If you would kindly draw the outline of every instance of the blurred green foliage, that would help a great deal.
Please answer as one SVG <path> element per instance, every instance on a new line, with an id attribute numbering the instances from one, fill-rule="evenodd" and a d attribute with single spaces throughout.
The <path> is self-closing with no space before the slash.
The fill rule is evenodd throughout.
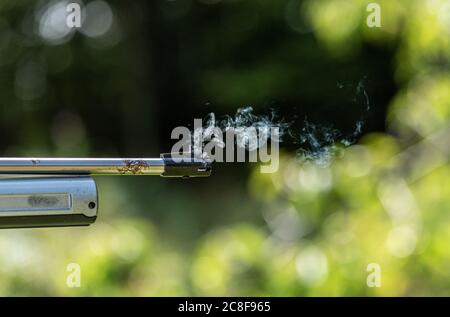
<path id="1" fill-rule="evenodd" d="M 256 19 L 264 20 L 269 27 L 283 5 L 286 23 L 296 32 L 310 34 L 314 43 L 298 51 L 293 42 L 280 42 L 279 53 L 289 61 L 281 66 L 262 59 L 242 72 L 237 72 L 239 61 L 233 60 L 212 71 L 206 68 L 194 77 L 203 81 L 202 92 L 215 97 L 216 104 L 236 106 L 236 102 L 258 102 L 295 91 L 300 95 L 310 95 L 313 102 L 326 102 L 327 91 L 320 92 L 311 85 L 292 87 L 298 69 L 286 67 L 295 54 L 309 50 L 325 60 L 319 68 L 359 61 L 367 45 L 389 52 L 396 86 L 395 96 L 389 101 L 386 132 L 368 133 L 356 145 L 339 149 L 339 154 L 328 168 L 303 161 L 288 151 L 282 153 L 280 170 L 273 174 L 261 174 L 255 165 L 248 179 L 228 174 L 226 163 L 209 181 L 195 180 L 191 183 L 156 179 L 98 178 L 101 212 L 96 224 L 88 228 L 71 228 L 28 230 L 5 230 L 0 233 L 0 295 L 245 295 L 288 296 L 311 295 L 450 295 L 450 172 L 448 140 L 450 129 L 450 2 L 443 0 L 377 1 L 382 7 L 382 28 L 366 27 L 366 6 L 371 0 L 310 0 L 305 1 L 246 1 L 246 7 L 258 6 L 259 16 L 241 16 L 237 10 L 224 15 L 230 26 L 245 30 L 231 35 L 226 32 L 214 41 L 224 41 L 229 50 L 251 37 Z M 41 45 L 27 31 L 27 15 L 21 16 L 31 2 L 1 1 L 0 16 L 20 17 L 21 25 L 9 25 L 6 19 L 0 19 L 0 96 L 2 101 L 1 120 L 5 155 L 112 155 L 119 152 L 156 149 L 158 145 L 144 140 L 153 130 L 148 123 L 157 124 L 162 113 L 152 113 L 155 108 L 137 106 L 158 99 L 158 93 L 140 82 L 140 71 L 146 58 L 130 37 L 141 38 L 147 29 L 125 38 L 126 30 L 99 39 L 74 37 L 75 46 L 69 42 Z M 166 18 L 174 21 L 188 15 L 190 2 L 170 1 L 161 6 Z M 66 266 L 73 262 L 81 265 L 81 288 L 68 288 Z M 371 288 L 366 285 L 368 263 L 378 263 L 381 268 L 381 288 Z M 114 128 L 122 129 L 127 146 L 125 150 L 108 138 Z M 187 71 L 195 58 L 188 54 L 173 67 Z M 90 117 L 92 101 L 87 97 L 101 100 L 94 114 L 105 113 L 103 118 Z M 169 45 L 162 36 L 150 45 L 149 55 L 158 53 L 155 45 Z M 200 6 L 226 5 L 216 0 L 194 2 Z M 123 19 L 126 9 L 114 3 L 115 13 Z M 43 64 L 46 68 L 51 82 L 42 80 Z M 87 89 L 76 92 L 69 87 L 79 84 Z M 219 46 L 211 41 L 205 50 L 216 50 Z M 65 71 L 75 58 L 77 70 Z M 241 65 L 252 64 L 243 52 Z M 119 117 L 123 118 L 121 128 L 112 123 Z M 123 36 L 122 44 L 114 44 L 114 37 Z M 53 100 L 67 100 L 63 108 Z M 103 124 L 96 129 L 94 122 L 101 119 Z M 275 36 L 267 29 L 262 33 L 269 37 Z M 105 50 L 115 52 L 102 59 Z M 106 111 L 109 104 L 118 114 Z M 159 72 L 163 82 L 171 81 Z M 153 87 L 160 87 L 155 77 Z M 161 64 L 168 62 L 160 55 Z"/>

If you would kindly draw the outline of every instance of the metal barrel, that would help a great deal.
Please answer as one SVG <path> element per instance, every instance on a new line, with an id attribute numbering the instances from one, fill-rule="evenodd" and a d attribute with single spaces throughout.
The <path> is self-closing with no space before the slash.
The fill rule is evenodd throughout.
<path id="1" fill-rule="evenodd" d="M 8 158 L 0 158 L 0 174 L 29 175 L 38 174 L 53 175 L 55 174 L 68 175 L 74 174 L 79 175 L 159 175 L 165 177 L 197 177 L 208 176 L 212 173 L 210 163 L 205 160 L 191 157 L 185 157 L 181 159 L 175 158 L 170 154 L 164 154 L 159 158 L 16 158 L 12 157 Z"/>

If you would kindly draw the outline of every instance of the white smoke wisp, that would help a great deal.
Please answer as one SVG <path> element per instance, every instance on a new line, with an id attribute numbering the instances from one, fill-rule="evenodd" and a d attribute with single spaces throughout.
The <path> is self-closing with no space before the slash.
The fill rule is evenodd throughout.
<path id="1" fill-rule="evenodd" d="M 366 77 L 365 77 L 357 83 L 352 102 L 356 104 L 364 104 L 364 110 L 360 117 L 356 122 L 353 130 L 350 134 L 345 135 L 340 131 L 331 127 L 322 125 L 314 124 L 305 119 L 304 126 L 296 138 L 296 142 L 301 146 L 297 151 L 298 156 L 300 160 L 310 161 L 322 167 L 326 167 L 330 165 L 333 160 L 340 152 L 339 144 L 345 147 L 355 144 L 363 132 L 367 117 L 371 108 L 368 94 L 365 88 Z M 347 85 L 338 82 L 337 86 L 340 90 Z"/>
<path id="2" fill-rule="evenodd" d="M 356 87 L 356 91 L 353 100 L 354 103 L 358 103 L 361 102 L 364 106 L 364 110 L 358 121 L 356 122 L 354 130 L 351 134 L 342 139 L 341 142 L 344 146 L 349 146 L 355 143 L 359 137 L 362 133 L 366 120 L 367 122 L 367 117 L 371 108 L 370 104 L 370 100 L 367 92 L 365 88 L 366 77 L 365 77 L 359 81 Z M 357 99 L 361 99 L 360 101 Z"/>
<path id="3" fill-rule="evenodd" d="M 251 106 L 238 108 L 234 116 L 228 115 L 219 120 L 214 113 L 209 113 L 202 122 L 203 126 L 194 129 L 192 140 L 195 155 L 205 157 L 203 146 L 207 143 L 211 143 L 222 149 L 226 147 L 224 136 L 231 130 L 235 136 L 234 141 L 235 145 L 250 152 L 261 148 L 271 139 L 279 143 L 289 140 L 293 143 L 298 145 L 297 156 L 300 161 L 309 161 L 322 167 L 328 167 L 337 155 L 338 156 L 342 149 L 356 143 L 363 132 L 371 106 L 369 97 L 365 87 L 366 78 L 362 78 L 356 85 L 337 83 L 337 89 L 347 88 L 353 97 L 351 102 L 357 105 L 363 105 L 363 111 L 350 133 L 345 134 L 331 126 L 313 123 L 305 119 L 302 127 L 299 132 L 293 128 L 294 121 L 289 122 L 277 115 L 276 111 L 272 110 L 269 114 L 261 115 L 256 114 Z M 273 130 L 278 134 L 274 135 Z"/>
<path id="4" fill-rule="evenodd" d="M 208 114 L 203 121 L 205 123 L 203 127 L 195 129 L 193 135 L 193 144 L 198 144 L 202 146 L 205 142 L 213 143 L 220 148 L 225 148 L 225 143 L 222 136 L 232 130 L 235 136 L 235 142 L 237 146 L 248 151 L 254 151 L 265 145 L 270 138 L 275 138 L 275 142 L 282 142 L 283 137 L 288 131 L 290 124 L 281 119 L 278 119 L 274 110 L 270 115 L 256 115 L 250 105 L 246 107 L 238 108 L 234 116 L 227 115 L 222 120 L 217 120 L 215 113 Z M 195 152 L 201 152 L 201 149 L 194 149 Z M 277 131 L 275 134 L 270 132 Z M 201 138 L 202 142 L 198 142 Z"/>
<path id="5" fill-rule="evenodd" d="M 225 130 L 232 129 L 237 132 L 237 146 L 244 148 L 249 151 L 253 151 L 265 145 L 270 137 L 270 133 L 271 129 L 277 128 L 278 133 L 275 137 L 277 142 L 281 143 L 284 135 L 287 132 L 290 125 L 282 120 L 278 120 L 275 111 L 272 111 L 270 115 L 257 115 L 253 113 L 253 108 L 249 106 L 247 107 L 239 108 L 234 117 L 228 116 L 221 122 L 221 125 Z M 257 135 L 256 135 L 250 131 L 257 131 Z M 255 128 L 253 130 L 247 128 Z"/>
<path id="6" fill-rule="evenodd" d="M 328 127 L 312 124 L 305 119 L 304 127 L 302 129 L 300 133 L 298 142 L 300 147 L 297 151 L 297 155 L 300 160 L 310 161 L 320 166 L 324 167 L 328 166 L 336 155 L 338 148 L 335 143 L 341 135 L 339 130 Z"/>

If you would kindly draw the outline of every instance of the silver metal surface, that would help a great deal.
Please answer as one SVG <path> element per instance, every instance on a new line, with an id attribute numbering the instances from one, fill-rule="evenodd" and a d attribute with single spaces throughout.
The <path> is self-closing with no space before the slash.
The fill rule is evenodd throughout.
<path id="1" fill-rule="evenodd" d="M 122 159 L 118 158 L 0 158 L 0 174 L 80 174 L 103 175 L 122 175 L 126 174 L 137 175 L 161 175 L 164 171 L 164 161 L 160 158 L 126 158 Z"/>
<path id="2" fill-rule="evenodd" d="M 170 154 L 164 154 L 159 158 L 13 158 L 0 158 L 0 228 L 24 228 L 43 227 L 76 226 L 88 225 L 94 222 L 97 216 L 98 202 L 95 181 L 88 175 L 159 175 L 165 177 L 202 177 L 211 175 L 210 162 L 188 156 L 181 159 Z"/>
<path id="3" fill-rule="evenodd" d="M 70 177 L 54 177 L 22 178 L 4 179 L 0 180 L 0 220 L 5 217 L 57 215 L 83 215 L 87 217 L 95 217 L 97 213 L 98 202 L 96 185 L 93 179 L 88 176 L 74 176 Z"/>
<path id="4" fill-rule="evenodd" d="M 210 163 L 205 160 L 196 158 L 186 157 L 180 160 L 174 158 L 169 154 L 164 154 L 159 158 L 13 158 L 0 158 L 0 178 L 4 175 L 34 175 L 38 174 L 43 175 L 71 175 L 75 174 L 80 175 L 159 175 L 165 177 L 202 177 L 211 175 L 211 168 Z"/>

